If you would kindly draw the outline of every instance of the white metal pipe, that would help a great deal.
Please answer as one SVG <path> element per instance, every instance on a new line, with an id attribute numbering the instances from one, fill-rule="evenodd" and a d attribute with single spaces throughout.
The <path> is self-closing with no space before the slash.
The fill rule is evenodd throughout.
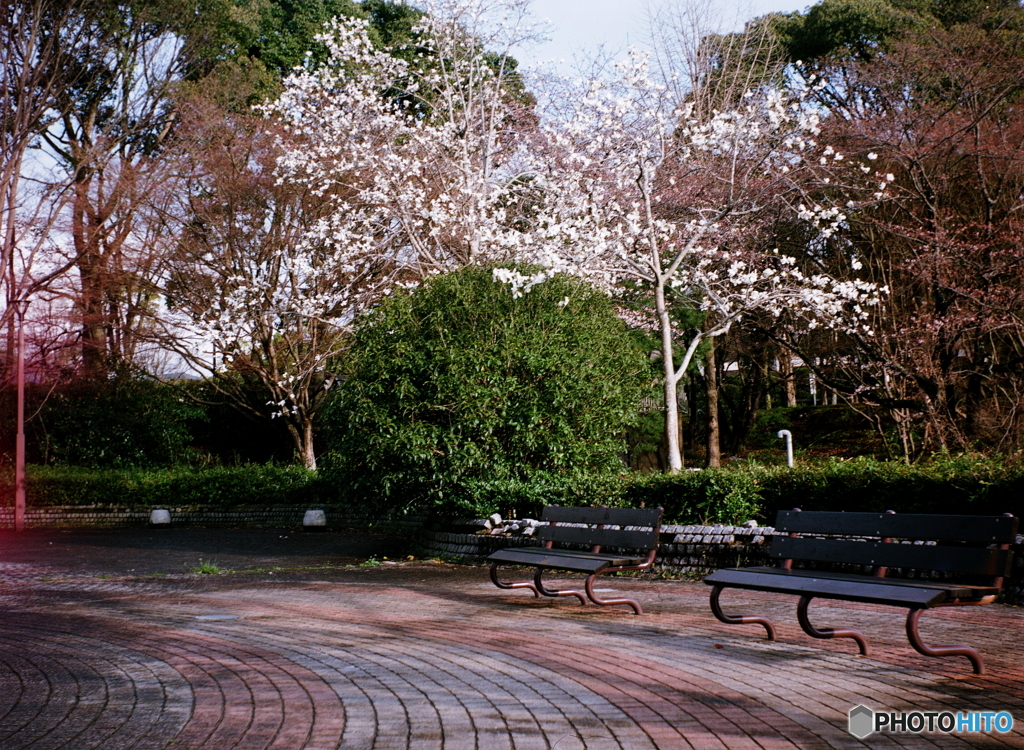
<path id="1" fill-rule="evenodd" d="M 777 437 L 785 439 L 787 455 L 787 466 L 791 468 L 794 466 L 794 457 L 793 448 L 792 433 L 788 430 L 783 429 L 777 432 Z"/>

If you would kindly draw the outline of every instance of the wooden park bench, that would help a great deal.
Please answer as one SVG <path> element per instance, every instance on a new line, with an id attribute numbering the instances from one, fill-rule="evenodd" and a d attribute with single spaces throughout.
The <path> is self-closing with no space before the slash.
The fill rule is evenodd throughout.
<path id="1" fill-rule="evenodd" d="M 978 605 L 993 603 L 1011 569 L 1012 557 L 1010 546 L 1015 540 L 1019 520 L 1009 514 L 999 517 L 850 512 L 797 511 L 779 511 L 775 529 L 789 535 L 773 537 L 769 555 L 782 561 L 780 566 L 720 569 L 703 580 L 713 587 L 710 598 L 711 612 L 726 624 L 759 624 L 766 628 L 768 640 L 775 640 L 775 628 L 766 617 L 724 615 L 718 600 L 725 587 L 800 595 L 796 616 L 804 632 L 817 639 L 850 638 L 857 642 L 861 655 L 868 655 L 868 643 L 860 632 L 846 628 L 817 628 L 808 620 L 807 607 L 814 597 L 896 606 L 909 609 L 905 628 L 912 647 L 926 656 L 966 655 L 978 675 L 985 671 L 979 651 L 967 646 L 929 646 L 923 642 L 917 629 L 921 613 L 932 607 Z M 841 572 L 817 569 L 823 563 L 845 567 Z M 805 561 L 795 568 L 794 561 Z"/>
<path id="2" fill-rule="evenodd" d="M 537 528 L 537 536 L 543 546 L 501 549 L 489 556 L 491 581 L 501 589 L 529 588 L 535 597 L 546 596 L 552 597 L 575 596 L 585 605 L 589 601 L 601 605 L 629 605 L 637 615 L 644 612 L 635 600 L 624 598 L 598 599 L 593 587 L 596 577 L 603 574 L 628 570 L 641 570 L 652 566 L 656 554 L 660 528 L 661 508 L 655 510 L 611 508 L 547 506 L 540 519 L 548 523 Z M 541 579 L 545 570 L 558 570 L 587 574 L 582 591 L 569 589 L 558 590 L 547 588 Z M 504 565 L 532 566 L 535 570 L 532 582 L 505 582 L 498 577 L 498 567 Z"/>

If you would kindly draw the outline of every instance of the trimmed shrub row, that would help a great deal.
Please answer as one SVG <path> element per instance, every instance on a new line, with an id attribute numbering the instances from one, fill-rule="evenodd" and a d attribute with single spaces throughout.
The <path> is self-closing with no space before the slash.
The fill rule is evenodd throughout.
<path id="1" fill-rule="evenodd" d="M 299 467 L 266 465 L 245 465 L 237 467 L 146 469 L 91 469 L 79 467 L 29 466 L 27 477 L 27 502 L 31 507 L 56 506 L 187 507 L 225 508 L 243 506 L 299 505 L 320 501 L 321 486 L 316 475 Z M 2 478 L 2 505 L 13 505 L 13 473 L 5 473 Z"/>
<path id="2" fill-rule="evenodd" d="M 507 517 L 535 516 L 545 504 L 664 507 L 666 523 L 740 523 L 752 517 L 771 524 L 778 509 L 939 513 L 997 515 L 1006 512 L 1024 516 L 1024 464 L 962 457 L 913 466 L 869 460 L 837 461 L 803 467 L 748 467 L 684 472 L 678 475 L 540 474 L 532 480 L 467 480 L 451 486 L 439 503 L 436 495 L 429 504 L 412 499 L 401 506 L 400 514 L 482 515 L 498 512 Z M 130 507 L 189 506 L 216 508 L 327 504 L 390 517 L 397 509 L 375 498 L 358 496 L 325 477 L 292 466 L 248 465 L 239 467 L 101 470 L 66 467 L 29 467 L 28 503 L 33 506 L 117 505 Z M 0 477 L 3 505 L 13 504 L 13 478 L 9 472 Z"/>
<path id="3" fill-rule="evenodd" d="M 789 469 L 782 467 L 747 471 L 757 484 L 759 503 L 765 519 L 772 520 L 777 510 L 797 507 L 806 510 L 858 511 L 984 515 L 1000 515 L 1008 512 L 1018 516 L 1024 515 L 1024 462 L 974 457 L 936 458 L 926 463 L 910 465 L 867 459 L 833 461 L 810 467 Z"/>
<path id="4" fill-rule="evenodd" d="M 913 465 L 869 459 L 838 460 L 795 468 L 751 466 L 684 472 L 674 476 L 659 474 L 611 476 L 603 475 L 554 476 L 528 483 L 499 481 L 462 484 L 459 495 L 447 500 L 464 512 L 482 515 L 495 511 L 531 516 L 547 503 L 664 507 L 666 523 L 741 523 L 751 517 L 770 524 L 779 509 L 846 511 L 999 515 L 1007 512 L 1024 517 L 1024 464 L 1020 462 L 960 456 Z"/>
<path id="5" fill-rule="evenodd" d="M 749 477 L 725 471 L 706 472 L 700 471 L 671 476 L 660 474 L 613 475 L 609 474 L 547 475 L 529 482 L 511 480 L 464 483 L 452 492 L 458 495 L 449 499 L 460 512 L 484 515 L 496 511 L 507 517 L 535 517 L 544 505 L 600 505 L 634 507 L 663 507 L 665 523 L 738 523 L 757 516 L 759 511 L 755 486 Z"/>

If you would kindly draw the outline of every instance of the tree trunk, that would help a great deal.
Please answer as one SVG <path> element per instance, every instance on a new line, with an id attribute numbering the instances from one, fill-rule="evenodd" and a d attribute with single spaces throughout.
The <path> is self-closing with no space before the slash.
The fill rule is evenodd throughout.
<path id="1" fill-rule="evenodd" d="M 5 381 L 9 379 L 13 381 L 15 368 L 16 356 L 16 328 L 14 316 L 10 315 L 8 322 L 6 359 L 3 377 Z M 9 309 L 13 309 L 13 300 L 8 300 L 8 305 Z"/>
<path id="2" fill-rule="evenodd" d="M 308 470 L 315 471 L 317 467 L 314 449 L 313 428 L 312 419 L 306 419 L 303 424 L 303 441 L 301 459 L 304 467 Z"/>
<path id="3" fill-rule="evenodd" d="M 780 354 L 779 361 L 784 387 L 786 406 L 791 408 L 797 406 L 797 394 L 795 377 L 792 362 L 792 354 L 785 348 Z"/>
<path id="4" fill-rule="evenodd" d="M 713 337 L 709 342 L 709 346 L 706 358 L 705 371 L 708 422 L 707 431 L 707 467 L 712 468 L 719 468 L 721 464 L 720 443 L 719 400 L 715 341 Z"/>
<path id="5" fill-rule="evenodd" d="M 683 467 L 683 463 L 680 436 L 680 423 L 677 396 L 677 381 L 671 377 L 666 377 L 665 384 L 665 421 L 667 456 L 669 473 L 678 473 Z"/>
<path id="6" fill-rule="evenodd" d="M 288 422 L 288 430 L 293 440 L 296 458 L 300 461 L 305 468 L 312 471 L 317 469 L 314 449 L 312 420 L 301 416 L 298 423 Z"/>
<path id="7" fill-rule="evenodd" d="M 664 283 L 658 283 L 655 289 L 655 300 L 661 335 L 665 406 L 665 432 L 669 473 L 678 473 L 683 467 L 683 462 L 680 438 L 680 425 L 677 387 L 680 373 L 677 373 L 674 363 L 674 350 L 672 338 L 672 326 L 665 297 Z M 683 362 L 683 372 L 687 362 Z"/>
<path id="8" fill-rule="evenodd" d="M 84 173 L 76 178 L 72 210 L 72 235 L 75 252 L 75 262 L 80 278 L 80 290 L 78 302 L 81 326 L 82 365 L 87 378 L 104 378 L 108 372 L 108 349 L 104 291 L 106 276 L 100 237 L 103 219 L 95 214 L 89 198 L 92 180 L 88 173 Z"/>
<path id="9" fill-rule="evenodd" d="M 83 258 L 79 265 L 81 284 L 81 296 L 79 300 L 82 324 L 81 332 L 83 369 L 87 377 L 104 378 L 108 371 L 108 357 L 107 328 L 105 324 L 105 311 L 103 301 L 103 286 L 92 258 Z"/>

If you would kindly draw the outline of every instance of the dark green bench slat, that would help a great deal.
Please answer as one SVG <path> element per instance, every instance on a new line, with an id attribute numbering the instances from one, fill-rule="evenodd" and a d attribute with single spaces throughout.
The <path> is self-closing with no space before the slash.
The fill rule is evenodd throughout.
<path id="1" fill-rule="evenodd" d="M 609 568 L 642 566 L 648 562 L 650 551 L 656 548 L 660 529 L 661 510 L 549 506 L 543 509 L 542 519 L 554 524 L 537 527 L 537 539 L 545 542 L 619 548 L 617 552 L 606 551 L 599 553 L 574 549 L 533 547 L 500 549 L 487 558 L 488 562 L 498 564 L 513 564 L 589 573 L 597 573 Z M 596 528 L 596 525 L 647 527 L 648 530 Z M 559 524 L 590 524 L 590 526 L 558 525 Z M 647 555 L 637 556 L 642 549 Z"/>
<path id="2" fill-rule="evenodd" d="M 761 566 L 746 568 L 724 569 L 725 570 L 739 570 L 760 572 L 793 577 L 815 578 L 821 580 L 851 581 L 862 583 L 881 583 L 887 586 L 897 586 L 922 589 L 933 589 L 947 592 L 949 599 L 974 600 L 999 593 L 999 589 L 991 586 L 956 583 L 947 583 L 927 580 L 915 579 L 878 578 L 852 573 L 843 573 L 802 569 L 785 570 L 773 567 Z"/>
<path id="3" fill-rule="evenodd" d="M 788 558 L 840 563 L 847 563 L 965 573 L 990 576 L 1009 576 L 1012 555 L 1010 551 L 934 545 L 919 545 L 851 540 L 777 536 L 773 538 L 769 554 L 775 558 Z"/>
<path id="4" fill-rule="evenodd" d="M 538 548 L 498 550 L 487 558 L 488 562 L 525 565 L 589 573 L 599 571 L 609 567 L 615 567 L 636 565 L 646 561 L 646 558 L 635 558 L 587 553 L 571 553 L 561 550 L 547 550 Z"/>
<path id="5" fill-rule="evenodd" d="M 996 545 L 1009 546 L 1018 530 L 1016 517 L 946 516 L 782 511 L 777 514 L 776 531 L 793 534 L 772 537 L 770 555 L 775 558 L 949 573 L 965 573 L 990 578 L 990 586 L 927 580 L 893 579 L 870 574 L 761 567 L 719 569 L 703 580 L 713 587 L 710 603 L 715 618 L 727 624 L 758 624 L 765 628 L 769 641 L 776 637 L 774 625 L 765 617 L 726 615 L 721 609 L 718 598 L 724 589 L 735 588 L 801 596 L 797 616 L 803 631 L 814 638 L 852 638 L 857 642 L 861 655 L 868 655 L 868 645 L 862 634 L 850 628 L 818 629 L 811 624 L 806 613 L 808 600 L 819 598 L 905 607 L 909 609 L 906 626 L 908 639 L 916 651 L 928 656 L 967 656 L 977 675 L 985 672 L 979 651 L 966 646 L 929 647 L 921 640 L 917 622 L 923 608 L 991 603 L 999 592 L 1002 581 L 1011 571 L 1012 552 Z M 946 544 L 904 544 L 903 539 L 950 542 Z"/>
<path id="6" fill-rule="evenodd" d="M 633 564 L 646 561 L 646 557 L 632 557 L 620 554 L 602 553 L 593 553 L 585 551 L 580 551 L 560 549 L 548 549 L 540 547 L 526 547 L 524 548 L 508 548 L 496 551 L 487 559 L 497 559 L 506 555 L 528 555 L 531 559 L 545 555 L 568 559 L 599 560 L 613 563 L 617 565 Z"/>
<path id="7" fill-rule="evenodd" d="M 542 520 L 550 522 L 563 523 L 577 523 L 595 525 L 636 526 L 658 528 L 660 521 L 661 509 L 653 509 L 605 508 L 590 507 L 547 506 L 542 511 Z"/>
<path id="8" fill-rule="evenodd" d="M 658 542 L 658 531 L 645 531 L 600 529 L 590 527 L 552 526 L 540 526 L 537 531 L 537 537 L 544 541 L 552 541 L 557 543 L 610 546 L 651 550 L 656 547 Z"/>
<path id="9" fill-rule="evenodd" d="M 610 562 L 606 560 L 581 558 L 575 558 L 565 555 L 536 553 L 532 554 L 517 550 L 503 550 L 494 553 L 487 558 L 488 562 L 524 565 L 546 568 L 554 568 L 576 572 L 592 573 L 611 566 Z"/>
<path id="10" fill-rule="evenodd" d="M 901 514 L 846 512 L 806 511 L 778 511 L 775 527 L 777 531 L 801 533 L 822 533 L 840 535 L 890 537 L 911 539 L 954 540 L 1003 544 L 1015 542 L 1019 521 L 1016 517 L 993 517 L 962 515 Z"/>
<path id="11" fill-rule="evenodd" d="M 704 579 L 706 584 L 764 591 L 826 597 L 832 599 L 925 608 L 934 606 L 951 598 L 949 591 L 932 587 L 915 587 L 882 583 L 886 579 L 838 580 L 831 577 L 798 575 L 779 569 L 720 569 Z"/>

